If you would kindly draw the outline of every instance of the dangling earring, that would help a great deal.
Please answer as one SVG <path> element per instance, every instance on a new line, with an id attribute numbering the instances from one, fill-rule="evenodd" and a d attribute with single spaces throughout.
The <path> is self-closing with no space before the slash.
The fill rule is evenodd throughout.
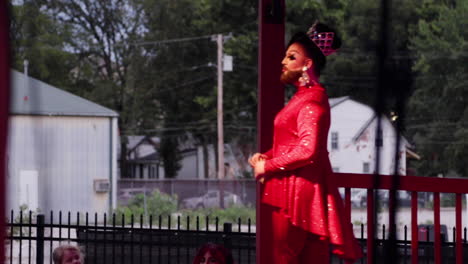
<path id="1" fill-rule="evenodd" d="M 307 66 L 304 66 L 302 69 L 302 75 L 299 79 L 300 85 L 303 86 L 307 86 L 309 84 L 310 80 L 310 78 L 308 74 L 307 75 L 307 70 L 308 70 Z"/>

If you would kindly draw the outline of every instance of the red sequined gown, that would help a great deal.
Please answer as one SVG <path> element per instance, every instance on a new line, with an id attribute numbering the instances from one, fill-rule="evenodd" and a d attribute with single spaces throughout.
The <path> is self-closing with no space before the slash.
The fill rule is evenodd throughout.
<path id="1" fill-rule="evenodd" d="M 345 259 L 352 260 L 360 258 L 362 254 L 361 250 L 352 232 L 350 223 L 345 222 L 343 203 L 334 181 L 327 149 L 327 138 L 330 125 L 330 107 L 325 89 L 318 84 L 311 87 L 299 87 L 297 91 L 286 106 L 278 113 L 274 121 L 274 136 L 272 149 L 265 153 L 268 157 L 265 164 L 265 184 L 261 202 L 278 208 L 288 217 L 291 224 L 316 235 L 328 238 L 333 248 L 334 253 Z"/>

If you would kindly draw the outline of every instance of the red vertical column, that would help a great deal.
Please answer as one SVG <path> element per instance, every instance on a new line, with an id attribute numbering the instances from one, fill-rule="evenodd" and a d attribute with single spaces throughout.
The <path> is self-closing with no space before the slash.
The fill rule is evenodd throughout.
<path id="1" fill-rule="evenodd" d="M 285 5 L 284 0 L 259 0 L 259 25 L 258 66 L 258 91 L 257 138 L 258 148 L 259 152 L 265 152 L 271 147 L 273 136 L 273 121 L 276 114 L 284 105 L 284 88 L 279 79 L 281 72 L 281 63 L 284 53 L 284 38 L 285 26 L 284 28 Z M 272 234 L 272 226 L 262 219 L 271 219 L 269 212 L 260 202 L 260 195 L 262 191 L 262 187 L 259 183 L 257 186 L 257 205 L 256 236 L 257 256 L 256 263 L 261 264 L 273 263 L 272 256 L 272 239 L 268 236 Z"/>
<path id="2" fill-rule="evenodd" d="M 345 207 L 345 218 L 346 216 L 345 222 L 347 223 L 351 223 L 351 206 L 352 208 L 351 201 L 351 188 L 347 187 L 345 189 L 345 197 L 344 201 Z"/>
<path id="3" fill-rule="evenodd" d="M 418 193 L 414 190 L 411 195 L 411 233 L 412 231 L 411 238 L 411 263 L 414 264 L 418 264 L 419 262 L 419 246 L 418 225 L 418 213 L 417 215 L 418 207 Z"/>
<path id="4" fill-rule="evenodd" d="M 4 263 L 4 243 L 3 243 L 5 231 L 5 201 L 6 169 L 6 151 L 7 131 L 9 108 L 9 81 L 10 77 L 9 58 L 10 54 L 9 45 L 9 18 L 7 10 L 7 1 L 0 1 L 0 246 L 0 263 Z"/>
<path id="5" fill-rule="evenodd" d="M 435 192 L 433 193 L 434 197 L 433 203 L 434 213 L 434 263 L 437 264 L 441 264 L 442 262 L 441 240 L 441 236 L 440 217 L 440 194 L 439 192 Z"/>
<path id="6" fill-rule="evenodd" d="M 455 209 L 456 219 L 456 239 L 455 243 L 456 253 L 456 264 L 462 264 L 463 262 L 463 254 L 462 233 L 462 198 L 461 193 L 456 193 L 456 205 Z"/>
<path id="7" fill-rule="evenodd" d="M 367 189 L 367 263 L 372 264 L 374 264 L 374 249 L 375 245 L 374 244 L 375 238 L 374 227 L 375 229 L 374 208 L 375 210 L 374 201 L 375 203 L 374 194 L 374 189 Z"/>

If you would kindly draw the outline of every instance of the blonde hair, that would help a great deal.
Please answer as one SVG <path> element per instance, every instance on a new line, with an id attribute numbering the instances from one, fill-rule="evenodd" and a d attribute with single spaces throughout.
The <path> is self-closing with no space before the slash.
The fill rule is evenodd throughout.
<path id="1" fill-rule="evenodd" d="M 84 257 L 84 255 L 80 247 L 76 245 L 71 244 L 71 242 L 67 242 L 63 244 L 62 244 L 54 249 L 52 257 L 53 257 L 53 260 L 54 264 L 60 264 L 62 263 L 62 259 L 66 250 L 72 250 L 77 251 L 80 257 L 80 260 L 83 261 Z"/>

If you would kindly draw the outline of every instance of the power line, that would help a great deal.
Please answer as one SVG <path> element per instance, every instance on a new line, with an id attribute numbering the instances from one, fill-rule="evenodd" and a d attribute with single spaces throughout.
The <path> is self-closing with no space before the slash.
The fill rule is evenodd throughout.
<path id="1" fill-rule="evenodd" d="M 216 35 L 202 35 L 204 36 L 192 37 L 183 38 L 171 39 L 163 40 L 149 41 L 133 42 L 126 44 L 115 44 L 114 46 L 118 47 L 119 46 L 127 46 L 125 45 L 137 46 L 156 45 L 173 43 L 180 42 L 184 42 L 202 39 L 206 39 L 211 38 Z"/>
<path id="2" fill-rule="evenodd" d="M 188 86 L 201 82 L 208 80 L 210 80 L 214 78 L 214 76 L 209 76 L 207 77 L 203 77 L 193 80 L 180 84 L 181 85 L 172 86 L 169 88 L 161 89 L 157 89 L 156 92 L 161 92 L 172 91 L 176 88 L 179 88 Z"/>

